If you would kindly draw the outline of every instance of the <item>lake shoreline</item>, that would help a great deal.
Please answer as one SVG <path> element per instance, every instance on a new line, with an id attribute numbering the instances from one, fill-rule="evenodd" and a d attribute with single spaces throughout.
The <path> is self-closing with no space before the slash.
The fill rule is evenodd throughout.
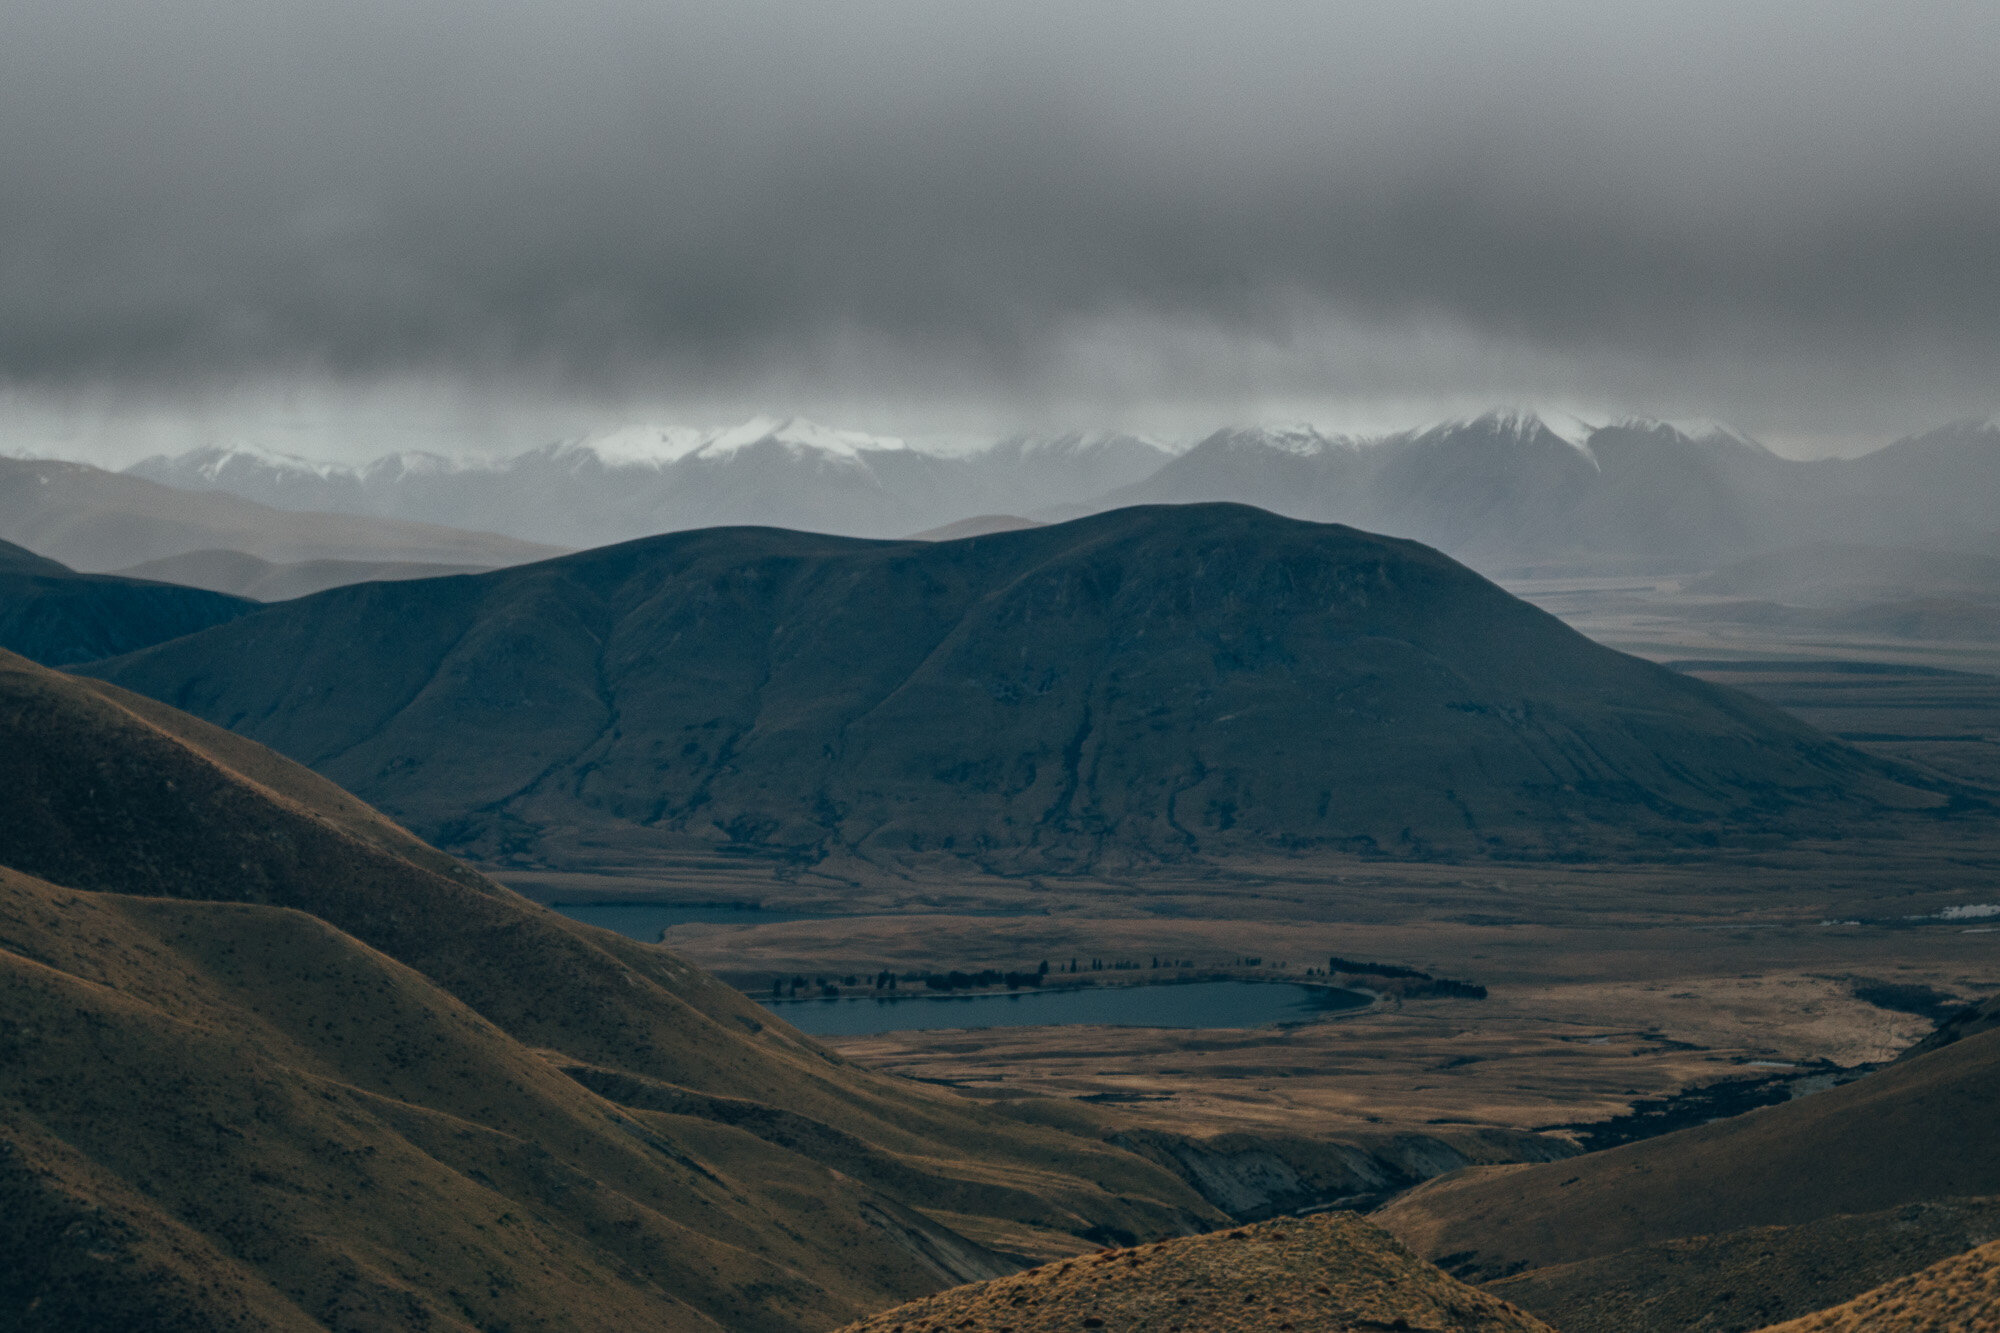
<path id="1" fill-rule="evenodd" d="M 999 1027 L 1070 1027 L 1095 1026 L 1200 1029 L 1280 1027 L 1319 1021 L 1335 1015 L 1367 1012 L 1383 998 L 1369 991 L 1290 979 L 1220 978 L 1179 978 L 1112 985 L 1073 985 L 965 992 L 893 994 L 878 992 L 763 998 L 759 1005 L 811 1035 L 834 1037 L 923 1030 L 972 1030 Z M 1135 994 L 1143 989 L 1174 993 L 1145 998 Z"/>

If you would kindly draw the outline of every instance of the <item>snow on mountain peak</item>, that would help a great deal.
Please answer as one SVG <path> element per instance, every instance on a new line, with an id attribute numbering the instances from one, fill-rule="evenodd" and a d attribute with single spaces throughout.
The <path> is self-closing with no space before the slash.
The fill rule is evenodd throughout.
<path id="1" fill-rule="evenodd" d="M 1164 454 L 1169 451 L 1167 446 L 1151 438 L 1114 430 L 1098 429 L 1048 434 L 1017 435 L 987 446 L 989 450 L 1009 445 L 1020 455 L 1066 453 L 1077 454 L 1114 445 L 1139 446 L 1157 450 Z"/>
<path id="2" fill-rule="evenodd" d="M 383 455 L 371 461 L 361 469 L 361 476 L 367 480 L 435 475 L 443 475 L 466 470 L 470 465 L 466 461 L 452 458 L 434 452 L 417 450 Z"/>
<path id="3" fill-rule="evenodd" d="M 739 427 L 719 433 L 700 451 L 708 456 L 717 456 L 769 440 L 800 450 L 810 450 L 850 459 L 871 451 L 901 451 L 909 447 L 899 438 L 873 435 L 863 432 L 830 428 L 804 418 L 795 417 L 783 420 L 758 415 Z"/>
<path id="4" fill-rule="evenodd" d="M 1739 429 L 1724 422 L 1708 418 L 1691 418 L 1672 420 L 1661 420 L 1630 416 L 1616 423 L 1621 427 L 1639 430 L 1669 430 L 1691 441 L 1700 442 L 1720 441 L 1737 444 L 1762 452 L 1764 446 Z"/>
<path id="5" fill-rule="evenodd" d="M 662 466 L 678 461 L 699 450 L 712 439 L 712 433 L 688 428 L 674 428 L 645 425 L 631 425 L 562 442 L 551 449 L 558 454 L 590 454 L 606 466 Z"/>
<path id="6" fill-rule="evenodd" d="M 811 451 L 846 460 L 858 460 L 865 452 L 906 449 L 903 440 L 826 427 L 803 418 L 779 418 L 760 415 L 732 428 L 718 429 L 633 425 L 582 437 L 552 447 L 555 453 L 589 453 L 606 466 L 664 467 L 694 457 L 718 459 L 764 442 L 774 442 L 799 453 Z"/>
<path id="7" fill-rule="evenodd" d="M 1250 441 L 1267 448 L 1303 457 L 1324 453 L 1334 449 L 1357 449 L 1361 442 L 1344 435 L 1330 436 L 1308 423 L 1299 422 L 1280 425 L 1255 427 L 1244 430 L 1224 433 L 1234 439 Z"/>
<path id="8" fill-rule="evenodd" d="M 146 461 L 167 463 L 212 482 L 228 471 L 248 467 L 325 479 L 338 475 L 351 474 L 352 469 L 342 464 L 318 461 L 279 452 L 256 445 L 208 446 L 173 457 L 160 456 Z"/>
<path id="9" fill-rule="evenodd" d="M 1476 417 L 1458 419 L 1444 424 L 1440 429 L 1479 427 L 1520 440 L 1527 440 L 1544 431 L 1590 457 L 1589 438 L 1597 427 L 1572 414 L 1564 412 L 1544 413 L 1522 408 L 1508 408 L 1489 411 Z"/>
<path id="10" fill-rule="evenodd" d="M 1746 433 L 1727 423 L 1709 419 L 1696 419 L 1688 421 L 1669 423 L 1690 438 L 1702 441 L 1720 440 L 1745 446 L 1759 452 L 1767 452 L 1765 446 Z"/>

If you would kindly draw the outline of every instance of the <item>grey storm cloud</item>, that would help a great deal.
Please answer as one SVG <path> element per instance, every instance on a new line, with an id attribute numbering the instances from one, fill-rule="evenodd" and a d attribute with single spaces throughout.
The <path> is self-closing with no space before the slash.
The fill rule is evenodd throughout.
<path id="1" fill-rule="evenodd" d="M 2000 350 L 2000 6 L 1972 4 L 1355 4 L 827 3 L 466 0 L 12 0 L 0 45 L 0 377 L 27 387 L 273 374 L 503 376 L 528 372 L 576 380 L 873 377 L 1001 396 L 1125 365 L 1179 384 L 1232 374 L 1437 394 L 1522 374 L 1558 389 L 1597 379 L 1639 397 L 1669 384 L 1764 411 L 1812 397 L 1826 413 L 1981 401 Z"/>

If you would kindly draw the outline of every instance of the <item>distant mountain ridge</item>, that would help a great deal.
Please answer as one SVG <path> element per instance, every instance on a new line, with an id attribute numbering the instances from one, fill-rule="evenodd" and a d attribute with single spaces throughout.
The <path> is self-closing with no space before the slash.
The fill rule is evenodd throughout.
<path id="1" fill-rule="evenodd" d="M 128 578 L 155 580 L 267 602 L 287 600 L 332 588 L 365 582 L 437 577 L 482 571 L 489 566 L 385 561 L 317 560 L 277 563 L 235 551 L 207 550 L 160 558 L 115 573 Z"/>
<path id="2" fill-rule="evenodd" d="M 82 571 L 103 572 L 202 550 L 233 550 L 276 563 L 316 560 L 388 561 L 495 567 L 556 555 L 561 549 L 490 532 L 335 512 L 287 510 L 246 499 L 224 489 L 187 490 L 74 462 L 0 458 L 0 538 Z"/>
<path id="3" fill-rule="evenodd" d="M 1340 522 L 1423 541 L 1490 572 L 1548 568 L 1665 572 L 1696 569 L 1839 533 L 1842 540 L 1887 546 L 1983 542 L 2000 507 L 2000 425 L 1968 420 L 1906 439 L 1858 459 L 1786 460 L 1724 425 L 1631 419 L 1598 424 L 1510 409 L 1378 437 L 1328 435 L 1308 425 L 1220 429 L 1181 452 L 1135 436 L 1101 432 L 1009 437 L 967 453 L 930 452 L 899 439 L 768 417 L 716 432 L 638 426 L 547 445 L 506 460 L 475 462 L 404 453 L 353 469 L 247 450 L 210 450 L 144 460 L 127 471 L 180 488 L 229 491 L 277 507 L 401 518 L 499 532 L 557 545 L 586 546 L 704 526 L 756 524 L 865 537 L 895 537 L 994 512 L 1054 520 L 1136 504 L 1238 501 L 1304 520 Z"/>
<path id="4" fill-rule="evenodd" d="M 1136 436 L 1106 433 L 1008 437 L 972 454 L 943 454 L 914 449 L 898 438 L 834 429 L 804 420 L 761 417 L 723 431 L 633 427 L 556 442 L 498 462 L 451 460 L 432 454 L 392 455 L 353 469 L 249 449 L 203 449 L 175 457 L 155 456 L 126 469 L 129 474 L 188 490 L 222 490 L 280 508 L 360 514 L 503 532 L 562 546 L 595 546 L 668 531 L 729 524 L 765 525 L 857 536 L 900 536 L 988 512 L 1014 512 L 1073 502 L 1139 481 L 1170 456 L 1165 448 Z"/>
<path id="5" fill-rule="evenodd" d="M 1258 430 L 1219 432 L 1172 460 L 1145 481 L 1104 498 L 1121 503 L 1181 503 L 1230 498 L 1294 517 L 1340 522 L 1422 541 L 1479 567 L 1498 570 L 1532 563 L 1659 568 L 1712 559 L 1716 552 L 1756 548 L 1768 532 L 1789 531 L 1789 520 L 1775 513 L 1789 463 L 1738 437 L 1720 433 L 1692 436 L 1663 423 L 1625 422 L 1586 430 L 1570 425 L 1558 430 L 1532 413 L 1495 412 L 1369 442 Z"/>
<path id="6" fill-rule="evenodd" d="M 1753 700 L 1602 648 L 1425 546 L 1232 505 L 1133 508 L 1063 524 L 946 542 L 872 542 L 766 529 L 712 529 L 645 540 L 493 574 L 350 587 L 267 608 L 247 620 L 91 668 L 93 673 L 249 735 L 321 771 L 441 844 L 490 858 L 583 862 L 721 850 L 787 862 L 963 860 L 999 872 L 1332 849 L 1393 855 L 1616 855 L 1703 838 L 1845 831 L 1872 812 L 1944 804 L 1860 754 Z"/>

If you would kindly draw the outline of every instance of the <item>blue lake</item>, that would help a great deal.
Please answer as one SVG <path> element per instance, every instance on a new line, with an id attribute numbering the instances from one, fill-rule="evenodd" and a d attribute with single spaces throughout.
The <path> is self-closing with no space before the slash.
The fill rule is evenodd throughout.
<path id="1" fill-rule="evenodd" d="M 602 904 L 551 904 L 552 909 L 575 920 L 615 931 L 628 937 L 650 943 L 658 943 L 664 930 L 673 926 L 687 924 L 725 924 L 748 925 L 771 924 L 803 920 L 825 919 L 824 915 L 721 905 L 686 906 L 653 904 L 606 903 Z"/>
<path id="2" fill-rule="evenodd" d="M 853 1036 L 908 1030 L 1090 1024 L 1177 1028 L 1242 1028 L 1306 1021 L 1334 1012 L 1368 1006 L 1370 997 L 1353 991 L 1291 983 L 1218 981 L 1177 984 L 1134 985 L 968 995 L 916 995 L 895 999 L 864 996 L 762 1001 L 765 1006 L 808 1035 Z"/>

